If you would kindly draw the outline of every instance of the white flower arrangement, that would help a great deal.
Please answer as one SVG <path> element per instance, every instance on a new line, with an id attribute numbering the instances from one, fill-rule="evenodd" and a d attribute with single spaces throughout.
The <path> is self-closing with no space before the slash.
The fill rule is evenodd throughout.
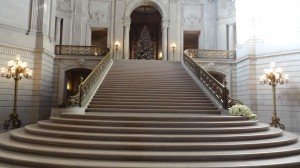
<path id="1" fill-rule="evenodd" d="M 257 119 L 257 115 L 252 112 L 250 108 L 244 105 L 235 105 L 230 108 L 229 109 L 229 113 L 230 115 L 239 116 L 243 116 L 248 118 L 249 119 L 253 120 Z"/>

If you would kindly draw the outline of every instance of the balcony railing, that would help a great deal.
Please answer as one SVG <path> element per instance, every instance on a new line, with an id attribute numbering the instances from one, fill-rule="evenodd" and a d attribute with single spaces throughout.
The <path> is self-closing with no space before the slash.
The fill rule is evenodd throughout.
<path id="1" fill-rule="evenodd" d="M 212 50 L 194 49 L 188 49 L 184 51 L 185 54 L 191 58 L 209 59 L 236 59 L 236 51 L 228 50 Z"/>
<path id="2" fill-rule="evenodd" d="M 60 55 L 85 56 L 106 56 L 110 49 L 106 47 L 94 46 L 81 46 L 63 45 L 56 45 L 55 48 L 55 53 L 56 55 Z"/>

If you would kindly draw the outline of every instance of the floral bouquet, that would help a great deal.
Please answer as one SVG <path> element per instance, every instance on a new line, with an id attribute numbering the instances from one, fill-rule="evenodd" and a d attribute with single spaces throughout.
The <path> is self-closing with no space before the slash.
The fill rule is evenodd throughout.
<path id="1" fill-rule="evenodd" d="M 244 105 L 235 105 L 230 108 L 229 109 L 229 113 L 230 115 L 239 116 L 243 116 L 248 118 L 249 119 L 253 120 L 257 119 L 257 115 L 252 112 L 249 107 L 248 107 Z"/>

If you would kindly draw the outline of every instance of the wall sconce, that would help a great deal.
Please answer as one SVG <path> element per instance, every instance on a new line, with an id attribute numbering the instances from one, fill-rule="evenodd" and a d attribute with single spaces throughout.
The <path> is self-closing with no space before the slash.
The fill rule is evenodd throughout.
<path id="1" fill-rule="evenodd" d="M 162 58 L 162 52 L 159 52 L 159 54 L 158 59 L 161 60 Z"/>
<path id="2" fill-rule="evenodd" d="M 272 86 L 273 102 L 273 107 L 274 109 L 272 119 L 272 123 L 270 123 L 270 126 L 278 128 L 276 127 L 278 127 L 284 130 L 285 128 L 285 126 L 284 125 L 280 123 L 280 119 L 281 118 L 277 117 L 276 106 L 276 86 L 278 83 L 282 85 L 286 83 L 288 83 L 288 74 L 282 75 L 282 69 L 280 68 L 275 68 L 275 62 L 271 62 L 271 66 L 269 69 L 265 69 L 264 72 L 265 73 L 261 76 L 260 77 L 260 84 L 268 84 Z"/>
<path id="3" fill-rule="evenodd" d="M 120 44 L 117 40 L 115 43 L 116 54 L 116 58 L 118 58 L 118 48 Z"/>
<path id="4" fill-rule="evenodd" d="M 171 50 L 173 54 L 173 60 L 174 62 L 174 57 L 176 48 L 176 44 L 174 43 L 172 43 L 171 46 Z"/>
<path id="5" fill-rule="evenodd" d="M 12 127 L 13 129 L 18 128 L 21 126 L 21 122 L 18 118 L 17 107 L 17 101 L 18 87 L 18 83 L 22 78 L 26 78 L 28 79 L 32 78 L 32 70 L 27 67 L 27 62 L 22 62 L 20 58 L 20 57 L 19 53 L 16 57 L 16 60 L 12 60 L 8 61 L 8 67 L 7 69 L 4 67 L 1 68 L 1 77 L 5 77 L 8 79 L 12 77 L 12 79 L 13 77 L 15 82 L 14 95 L 14 101 L 13 112 L 9 115 L 10 119 L 5 121 L 4 124 L 4 129 L 8 129 L 10 124 L 12 124 Z"/>
<path id="6" fill-rule="evenodd" d="M 71 82 L 69 80 L 67 83 L 67 91 L 71 91 Z"/>

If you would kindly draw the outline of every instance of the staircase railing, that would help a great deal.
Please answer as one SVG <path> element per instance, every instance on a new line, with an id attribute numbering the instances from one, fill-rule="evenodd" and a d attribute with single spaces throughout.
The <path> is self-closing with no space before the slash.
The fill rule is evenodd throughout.
<path id="1" fill-rule="evenodd" d="M 55 48 L 55 54 L 58 55 L 67 55 L 84 56 L 93 56 L 91 55 L 100 56 L 105 56 L 110 50 L 109 48 L 100 46 L 82 46 L 64 45 L 56 45 Z"/>
<path id="2" fill-rule="evenodd" d="M 223 108 L 226 109 L 228 108 L 229 91 L 226 87 L 226 84 L 224 85 L 219 82 L 212 76 L 206 71 L 202 68 L 187 55 L 186 56 L 186 51 L 183 57 L 183 58 L 183 60 L 184 62 L 200 81 L 204 82 L 203 83 L 208 89 L 217 99 L 221 103 L 223 104 Z"/>
<path id="3" fill-rule="evenodd" d="M 91 89 L 95 84 L 97 80 L 104 71 L 105 68 L 108 64 L 111 59 L 111 56 L 109 51 L 106 55 L 99 63 L 89 75 L 84 81 L 83 81 L 82 77 L 79 87 L 79 91 L 76 95 L 72 96 L 69 96 L 67 104 L 69 106 L 77 106 L 81 107 L 82 103 L 84 99 Z"/>
<path id="4" fill-rule="evenodd" d="M 211 59 L 236 59 L 236 51 L 230 50 L 212 50 L 194 49 L 188 49 L 184 51 L 185 54 L 191 58 Z"/>

